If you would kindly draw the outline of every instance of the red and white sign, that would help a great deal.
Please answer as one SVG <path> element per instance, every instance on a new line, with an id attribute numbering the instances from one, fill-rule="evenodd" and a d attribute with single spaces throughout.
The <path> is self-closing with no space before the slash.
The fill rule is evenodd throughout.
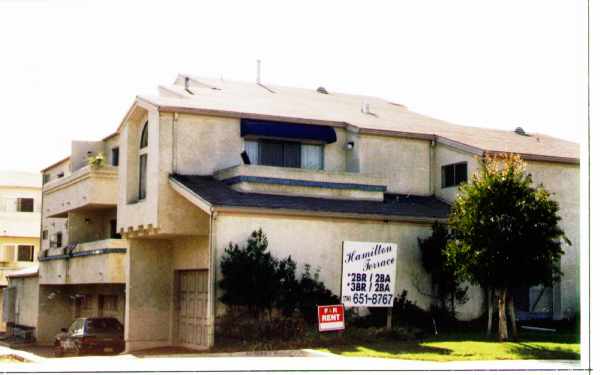
<path id="1" fill-rule="evenodd" d="M 327 331 L 331 331 L 344 330 L 345 326 L 344 315 L 344 306 L 340 304 L 340 305 L 317 306 L 318 308 L 318 313 L 319 331 L 322 332 Z"/>

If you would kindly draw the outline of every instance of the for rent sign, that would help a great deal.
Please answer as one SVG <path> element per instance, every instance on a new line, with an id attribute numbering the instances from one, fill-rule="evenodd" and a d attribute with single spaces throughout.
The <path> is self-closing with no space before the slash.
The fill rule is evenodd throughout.
<path id="1" fill-rule="evenodd" d="M 344 305 L 329 305 L 327 306 L 318 306 L 318 314 L 319 330 L 320 332 L 327 331 L 342 330 L 345 328 L 344 317 Z"/>
<path id="2" fill-rule="evenodd" d="M 397 245 L 393 243 L 343 241 L 342 276 L 342 303 L 348 307 L 362 306 L 375 307 L 392 307 L 396 277 Z"/>

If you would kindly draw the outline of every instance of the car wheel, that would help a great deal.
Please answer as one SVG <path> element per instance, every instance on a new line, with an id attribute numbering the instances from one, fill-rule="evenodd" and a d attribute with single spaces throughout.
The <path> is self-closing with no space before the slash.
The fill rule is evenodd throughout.
<path id="1" fill-rule="evenodd" d="M 57 357 L 63 357 L 64 355 L 64 351 L 62 347 L 61 347 L 59 342 L 55 342 L 54 347 L 54 356 Z"/>

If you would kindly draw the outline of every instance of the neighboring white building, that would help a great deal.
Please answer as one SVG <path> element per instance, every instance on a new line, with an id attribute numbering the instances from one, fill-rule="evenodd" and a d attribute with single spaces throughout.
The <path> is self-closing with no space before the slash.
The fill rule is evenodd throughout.
<path id="1" fill-rule="evenodd" d="M 40 244 L 41 178 L 41 173 L 14 172 L 0 171 L 0 298 L 4 301 L 4 291 L 8 284 L 6 275 L 36 265 Z M 0 321 L 0 331 L 5 331 L 7 318 Z M 3 316 L 4 308 L 0 305 L 0 311 Z"/>

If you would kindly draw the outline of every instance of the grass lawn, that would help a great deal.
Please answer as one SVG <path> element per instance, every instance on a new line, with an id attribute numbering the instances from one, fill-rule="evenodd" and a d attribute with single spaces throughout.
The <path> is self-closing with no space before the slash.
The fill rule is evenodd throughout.
<path id="1" fill-rule="evenodd" d="M 509 342 L 501 343 L 477 333 L 466 334 L 442 335 L 418 341 L 401 341 L 385 340 L 351 345 L 347 344 L 317 349 L 319 350 L 346 356 L 376 357 L 412 360 L 443 361 L 478 360 L 510 360 L 533 359 L 571 359 L 578 360 L 580 356 L 580 348 L 578 335 L 568 334 L 522 332 L 520 342 Z"/>

